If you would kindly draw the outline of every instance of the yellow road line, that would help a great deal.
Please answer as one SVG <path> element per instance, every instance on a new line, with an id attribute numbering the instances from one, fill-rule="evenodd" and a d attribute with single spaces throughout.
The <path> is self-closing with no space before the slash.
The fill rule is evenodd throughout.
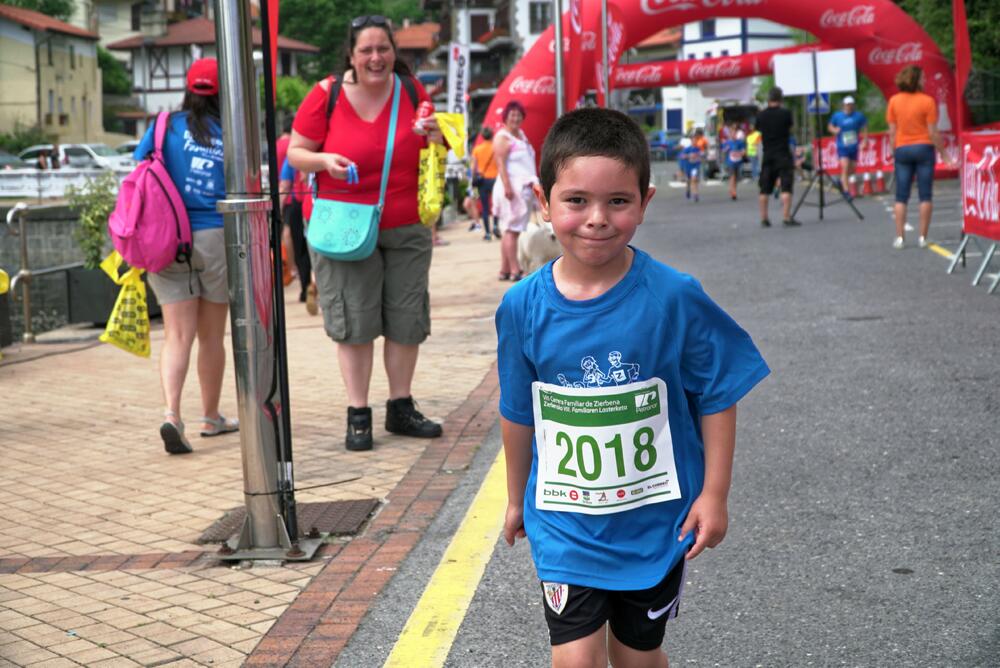
<path id="1" fill-rule="evenodd" d="M 946 249 L 942 247 L 935 243 L 930 242 L 927 247 L 934 252 L 950 260 L 953 258 L 953 254 Z"/>
<path id="2" fill-rule="evenodd" d="M 505 462 L 502 449 L 488 472 L 484 481 L 385 663 L 383 668 L 430 668 L 442 666 L 447 658 L 452 644 L 478 586 L 502 529 L 507 498 Z"/>

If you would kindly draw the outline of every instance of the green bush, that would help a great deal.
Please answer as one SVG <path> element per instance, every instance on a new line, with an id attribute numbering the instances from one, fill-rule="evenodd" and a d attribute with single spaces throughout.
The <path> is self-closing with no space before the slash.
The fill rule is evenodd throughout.
<path id="1" fill-rule="evenodd" d="M 36 126 L 23 126 L 18 123 L 15 123 L 14 131 L 7 133 L 0 133 L 0 149 L 16 154 L 35 144 L 50 143 L 53 138 Z"/>
<path id="2" fill-rule="evenodd" d="M 108 51 L 102 47 L 98 46 L 98 65 L 102 72 L 102 90 L 104 94 L 117 95 L 130 95 L 132 91 L 132 84 L 128 72 L 123 64 L 119 61 Z"/>
<path id="3" fill-rule="evenodd" d="M 87 181 L 85 185 L 78 187 L 71 186 L 67 188 L 66 195 L 69 205 L 79 213 L 79 225 L 74 231 L 74 237 L 84 255 L 85 268 L 93 269 L 98 267 L 103 259 L 108 238 L 107 229 L 108 219 L 115 207 L 119 184 L 114 174 L 110 172 L 105 172 L 100 175 Z"/>

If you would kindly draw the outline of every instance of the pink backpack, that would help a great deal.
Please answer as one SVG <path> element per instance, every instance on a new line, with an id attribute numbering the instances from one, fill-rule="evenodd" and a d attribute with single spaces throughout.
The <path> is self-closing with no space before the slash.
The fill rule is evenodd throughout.
<path id="1" fill-rule="evenodd" d="M 192 249 L 191 227 L 185 205 L 165 166 L 162 149 L 169 120 L 169 112 L 159 112 L 154 125 L 155 148 L 122 182 L 114 210 L 109 218 L 108 227 L 114 247 L 131 267 L 138 267 L 152 273 L 159 272 L 175 261 L 189 263 Z"/>

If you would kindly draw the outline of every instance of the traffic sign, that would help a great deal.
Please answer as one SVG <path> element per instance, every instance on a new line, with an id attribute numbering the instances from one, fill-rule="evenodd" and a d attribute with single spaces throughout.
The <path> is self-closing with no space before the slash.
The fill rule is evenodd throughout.
<path id="1" fill-rule="evenodd" d="M 830 112 L 830 102 L 829 93 L 820 93 L 818 100 L 815 94 L 807 94 L 807 107 L 808 113 L 815 114 L 824 114 Z"/>

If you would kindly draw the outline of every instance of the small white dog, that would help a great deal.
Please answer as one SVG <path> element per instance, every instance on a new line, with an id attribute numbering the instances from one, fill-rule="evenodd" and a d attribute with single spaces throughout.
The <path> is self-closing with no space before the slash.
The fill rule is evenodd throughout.
<path id="1" fill-rule="evenodd" d="M 518 240 L 518 262 L 525 274 L 530 273 L 539 268 L 549 261 L 561 255 L 563 251 L 554 233 L 551 223 L 540 220 L 537 215 L 533 215 L 525 231 L 520 234 Z"/>

